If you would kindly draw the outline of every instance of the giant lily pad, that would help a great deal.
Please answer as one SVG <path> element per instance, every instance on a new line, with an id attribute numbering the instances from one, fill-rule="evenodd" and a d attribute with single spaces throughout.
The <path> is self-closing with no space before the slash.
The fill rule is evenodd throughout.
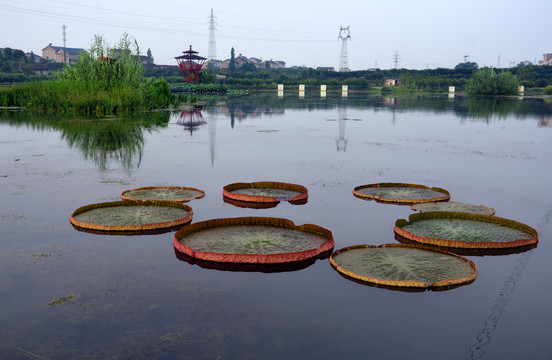
<path id="1" fill-rule="evenodd" d="M 188 187 L 164 186 L 153 186 L 151 187 L 143 187 L 131 190 L 126 190 L 121 194 L 121 198 L 127 200 L 163 200 L 185 202 L 195 199 L 201 198 L 205 196 L 205 191 Z"/>
<path id="2" fill-rule="evenodd" d="M 485 215 L 494 215 L 495 213 L 494 209 L 482 205 L 478 205 L 480 206 L 464 203 L 451 201 L 449 202 L 438 202 L 420 203 L 412 205 L 411 208 L 412 210 L 421 212 L 438 211 L 466 212 L 469 213 Z"/>
<path id="3" fill-rule="evenodd" d="M 307 188 L 301 185 L 288 183 L 276 182 L 254 182 L 250 183 L 234 183 L 227 185 L 223 188 L 223 196 L 232 200 L 243 202 L 258 203 L 278 203 L 281 201 L 287 201 L 293 204 L 303 204 L 307 202 L 308 196 L 308 192 Z"/>
<path id="4" fill-rule="evenodd" d="M 72 224 L 80 228 L 105 231 L 143 231 L 168 228 L 185 224 L 191 221 L 193 213 L 192 208 L 182 203 L 171 201 L 152 201 L 125 201 L 109 202 L 87 205 L 79 208 L 71 215 L 70 220 Z"/>
<path id="5" fill-rule="evenodd" d="M 357 197 L 365 199 L 391 203 L 408 204 L 442 201 L 448 201 L 450 198 L 450 194 L 447 190 L 435 187 L 430 187 L 423 185 L 399 183 L 378 183 L 374 184 L 362 185 L 354 188 L 353 193 Z"/>
<path id="6" fill-rule="evenodd" d="M 454 212 L 425 212 L 410 215 L 409 220 L 401 219 L 396 221 L 394 229 L 395 233 L 405 238 L 419 243 L 456 248 L 486 249 L 507 248 L 525 246 L 538 243 L 538 235 L 536 230 L 524 224 L 511 220 L 493 216 Z"/>
<path id="7" fill-rule="evenodd" d="M 330 262 L 335 269 L 342 274 L 357 280 L 374 284 L 394 287 L 435 288 L 452 286 L 472 282 L 477 275 L 477 269 L 474 263 L 467 259 L 455 254 L 439 250 L 434 250 L 418 245 L 388 244 L 380 246 L 364 245 L 351 246 L 335 251 L 330 258 Z"/>
<path id="8" fill-rule="evenodd" d="M 333 249 L 334 243 L 331 231 L 315 225 L 309 224 L 297 226 L 291 221 L 286 219 L 263 217 L 243 217 L 239 218 L 231 218 L 215 219 L 196 223 L 182 228 L 175 234 L 174 247 L 179 251 L 193 258 L 209 261 L 243 263 L 283 263 L 304 260 L 315 257 L 322 253 Z"/>

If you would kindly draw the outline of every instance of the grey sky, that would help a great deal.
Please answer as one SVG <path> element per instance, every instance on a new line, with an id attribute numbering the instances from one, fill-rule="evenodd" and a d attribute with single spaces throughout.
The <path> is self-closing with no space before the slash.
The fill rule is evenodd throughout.
<path id="1" fill-rule="evenodd" d="M 49 44 L 63 46 L 61 24 L 67 25 L 67 47 L 89 48 L 94 34 L 103 35 L 110 44 L 115 44 L 124 32 L 137 40 L 144 54 L 150 48 L 157 64 L 176 64 L 174 57 L 191 46 L 207 58 L 209 36 L 208 23 L 211 7 L 217 19 L 216 44 L 218 59 L 229 59 L 231 47 L 245 56 L 286 61 L 286 66 L 338 66 L 341 45 L 338 39 L 340 26 L 350 26 L 351 39 L 348 43 L 349 67 L 353 70 L 362 70 L 376 66 L 385 69 L 394 67 L 393 56 L 397 50 L 399 57 L 399 67 L 418 69 L 444 67 L 453 67 L 464 60 L 464 54 L 481 66 L 497 65 L 499 54 L 501 68 L 525 60 L 533 61 L 542 59 L 542 54 L 552 52 L 552 37 L 549 30 L 552 0 L 499 1 L 475 0 L 451 1 L 444 0 L 330 1 L 245 1 L 211 0 L 199 1 L 167 0 L 17 0 L 0 0 L 0 47 L 10 47 L 41 54 L 41 49 Z"/>

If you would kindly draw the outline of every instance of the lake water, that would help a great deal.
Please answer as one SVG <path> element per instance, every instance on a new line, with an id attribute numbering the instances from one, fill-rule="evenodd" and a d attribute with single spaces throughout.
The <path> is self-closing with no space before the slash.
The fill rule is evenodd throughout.
<path id="1" fill-rule="evenodd" d="M 0 357 L 8 359 L 353 359 L 552 359 L 551 223 L 552 215 L 552 102 L 541 99 L 471 99 L 440 96 L 385 98 L 355 93 L 300 98 L 288 92 L 282 99 L 274 94 L 220 98 L 197 111 L 145 113 L 123 121 L 110 118 L 100 120 L 34 115 L 21 112 L 0 112 Z M 190 263 L 173 251 L 174 232 L 136 236 L 101 235 L 75 230 L 68 220 L 73 211 L 84 205 L 117 200 L 124 190 L 147 186 L 186 186 L 205 190 L 206 197 L 188 202 L 194 212 L 193 222 L 223 217 L 264 216 L 288 218 L 297 224 L 313 223 L 333 231 L 336 250 L 349 245 L 397 243 L 393 231 L 394 222 L 413 213 L 409 207 L 361 200 L 351 194 L 355 186 L 383 182 L 404 182 L 448 189 L 452 200 L 493 207 L 497 216 L 523 222 L 540 232 L 537 248 L 507 255 L 466 256 L 478 266 L 479 274 L 474 283 L 444 291 L 405 292 L 363 285 L 340 276 L 324 258 L 297 267 L 275 269 L 217 269 Z M 268 209 L 240 208 L 223 201 L 222 188 L 229 183 L 267 180 L 295 183 L 308 187 L 309 201 L 303 205 L 280 204 Z"/>

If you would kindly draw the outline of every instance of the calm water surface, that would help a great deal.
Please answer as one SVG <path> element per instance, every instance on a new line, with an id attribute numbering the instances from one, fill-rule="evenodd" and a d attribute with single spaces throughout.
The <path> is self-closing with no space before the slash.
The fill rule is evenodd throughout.
<path id="1" fill-rule="evenodd" d="M 552 104 L 541 99 L 472 99 L 439 97 L 385 98 L 350 93 L 347 99 L 331 94 L 326 98 L 269 95 L 231 98 L 195 112 L 143 114 L 127 120 L 42 117 L 19 112 L 0 112 L 0 358 L 13 359 L 308 359 L 313 358 L 440 359 L 552 359 L 551 225 L 552 213 Z M 440 187 L 451 192 L 451 200 L 493 207 L 497 215 L 524 223 L 538 230 L 540 241 L 535 249 L 506 255 L 466 256 L 477 264 L 480 273 L 474 283 L 445 291 L 405 292 L 367 286 L 345 279 L 332 269 L 327 258 L 280 272 L 252 271 L 228 271 L 206 268 L 179 259 L 173 248 L 174 233 L 132 236 L 98 235 L 75 230 L 68 218 L 80 205 L 117 200 L 122 191 L 145 186 L 187 186 L 205 190 L 206 197 L 187 203 L 194 208 L 194 222 L 220 217 L 267 216 L 288 218 L 297 224 L 312 223 L 332 230 L 337 249 L 350 245 L 395 243 L 393 222 L 412 213 L 409 207 L 360 200 L 351 194 L 355 186 L 380 182 L 404 182 Z M 222 201 L 222 187 L 228 183 L 266 180 L 299 183 L 310 189 L 307 205 L 282 204 L 270 209 L 239 208 Z"/>

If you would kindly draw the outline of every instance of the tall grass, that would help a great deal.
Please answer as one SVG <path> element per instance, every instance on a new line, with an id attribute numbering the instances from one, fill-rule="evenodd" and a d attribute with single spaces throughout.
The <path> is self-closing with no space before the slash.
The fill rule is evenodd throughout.
<path id="1" fill-rule="evenodd" d="M 99 115 L 114 114 L 159 108 L 166 108 L 177 101 L 178 97 L 171 93 L 168 83 L 164 80 L 149 80 L 142 77 L 143 69 L 140 59 L 140 50 L 137 42 L 124 34 L 116 47 L 110 47 L 101 36 L 95 35 L 94 40 L 88 52 L 83 52 L 76 63 L 67 67 L 60 73 L 59 80 L 54 80 L 35 82 L 0 90 L 0 106 L 16 106 L 38 111 L 76 112 L 89 114 L 94 113 Z"/>
<path id="2" fill-rule="evenodd" d="M 484 69 L 478 70 L 466 84 L 466 93 L 469 95 L 515 95 L 518 93 L 519 83 L 517 77 L 509 72 L 502 72 L 495 74 L 493 70 L 485 67 Z"/>

